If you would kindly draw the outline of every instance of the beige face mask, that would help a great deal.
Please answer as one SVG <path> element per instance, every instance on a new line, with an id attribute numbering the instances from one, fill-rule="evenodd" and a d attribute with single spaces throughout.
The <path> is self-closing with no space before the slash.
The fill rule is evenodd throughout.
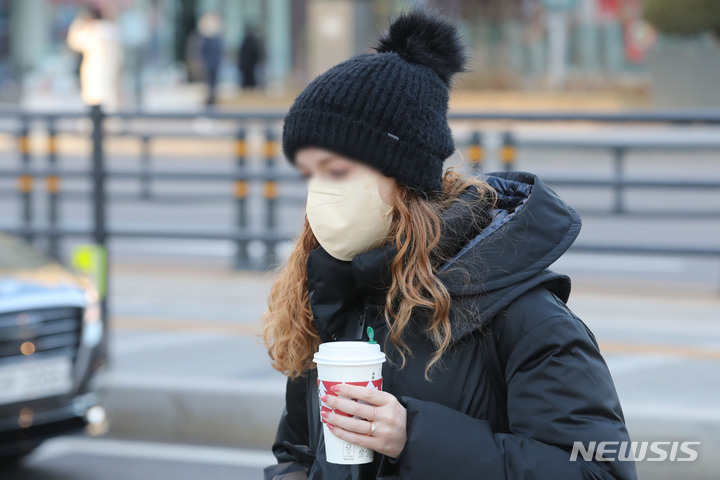
<path id="1" fill-rule="evenodd" d="M 377 178 L 371 175 L 340 181 L 324 180 L 315 175 L 308 181 L 308 192 L 306 212 L 311 229 L 321 246 L 331 255 L 339 260 L 348 261 L 357 255 L 380 245 L 390 230 L 392 215 L 392 206 L 385 203 L 380 196 Z"/>

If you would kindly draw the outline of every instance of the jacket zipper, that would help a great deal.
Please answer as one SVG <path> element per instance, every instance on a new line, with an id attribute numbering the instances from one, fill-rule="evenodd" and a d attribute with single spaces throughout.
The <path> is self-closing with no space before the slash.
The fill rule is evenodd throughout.
<path id="1" fill-rule="evenodd" d="M 361 319 L 356 337 L 359 340 L 363 340 L 365 328 L 367 310 L 368 308 L 366 303 L 363 303 L 363 310 L 361 315 Z"/>

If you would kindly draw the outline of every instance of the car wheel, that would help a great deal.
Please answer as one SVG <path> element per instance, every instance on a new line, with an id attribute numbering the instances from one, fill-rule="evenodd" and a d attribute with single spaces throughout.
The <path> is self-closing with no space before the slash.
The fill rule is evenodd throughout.
<path id="1" fill-rule="evenodd" d="M 13 468 L 19 466 L 22 461 L 27 455 L 30 452 L 25 452 L 25 453 L 6 456 L 0 456 L 0 468 Z"/>

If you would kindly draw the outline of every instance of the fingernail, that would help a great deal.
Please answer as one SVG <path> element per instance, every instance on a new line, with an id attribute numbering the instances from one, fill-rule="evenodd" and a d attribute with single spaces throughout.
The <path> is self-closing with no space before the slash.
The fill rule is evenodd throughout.
<path id="1" fill-rule="evenodd" d="M 329 424 L 327 424 L 328 428 L 332 431 L 334 431 L 334 427 L 335 428 L 333 425 Z"/>
<path id="2" fill-rule="evenodd" d="M 327 417 L 328 413 L 327 411 L 322 411 L 321 414 L 322 417 L 325 418 Z"/>
<path id="3" fill-rule="evenodd" d="M 320 397 L 320 399 L 322 402 L 326 402 L 328 398 L 328 395 L 324 395 Z"/>
<path id="4" fill-rule="evenodd" d="M 335 385 L 331 387 L 331 389 L 333 392 L 338 393 L 340 389 L 340 385 Z"/>

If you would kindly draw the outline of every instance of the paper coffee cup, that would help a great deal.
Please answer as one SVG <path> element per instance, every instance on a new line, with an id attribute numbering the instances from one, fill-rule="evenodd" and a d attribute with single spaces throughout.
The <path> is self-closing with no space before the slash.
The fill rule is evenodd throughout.
<path id="1" fill-rule="evenodd" d="M 354 341 L 337 341 L 324 343 L 319 346 L 319 351 L 315 353 L 313 361 L 317 364 L 318 376 L 317 384 L 319 397 L 326 395 L 336 395 L 330 388 L 338 384 L 350 384 L 382 390 L 382 363 L 386 361 L 385 354 L 381 352 L 379 345 L 366 342 Z M 372 462 L 374 452 L 370 449 L 359 446 L 342 440 L 337 437 L 328 429 L 327 424 L 323 421 L 323 430 L 325 441 L 326 457 L 328 462 L 338 464 L 362 464 Z M 333 411 L 329 407 L 319 400 L 321 411 Z M 344 414 L 344 412 L 335 411 L 335 413 Z"/>

